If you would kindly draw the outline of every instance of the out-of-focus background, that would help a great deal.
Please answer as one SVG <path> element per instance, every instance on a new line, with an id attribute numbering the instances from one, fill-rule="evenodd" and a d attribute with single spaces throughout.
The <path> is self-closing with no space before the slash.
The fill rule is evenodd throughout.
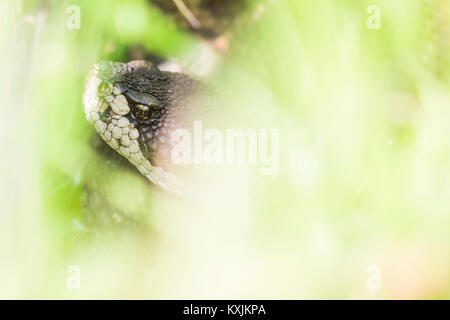
<path id="1" fill-rule="evenodd" d="M 205 40 L 181 28 L 158 8 L 147 1 L 100 1 L 3 0 L 0 4 L 0 149 L 0 298 L 159 298 L 202 298 L 333 299 L 338 298 L 411 299 L 450 298 L 450 4 L 447 0 L 307 1 L 289 0 L 247 1 L 251 11 L 237 30 L 232 30 L 231 45 L 248 53 L 222 55 Z M 103 158 L 92 145 L 93 130 L 84 117 L 82 99 L 85 78 L 92 65 L 102 60 L 146 59 L 156 55 L 163 61 L 175 61 L 201 76 L 212 67 L 218 80 L 247 92 L 240 109 L 280 130 L 280 174 L 261 187 L 252 185 L 248 196 L 238 199 L 226 190 L 243 187 L 225 185 L 220 195 L 206 195 L 183 211 L 182 200 L 151 187 L 130 170 L 123 170 Z M 98 192 L 113 204 L 111 208 L 127 214 L 132 221 L 145 221 L 145 227 L 124 227 L 124 217 L 113 214 L 101 229 L 89 222 L 96 209 L 86 210 L 86 198 Z"/>

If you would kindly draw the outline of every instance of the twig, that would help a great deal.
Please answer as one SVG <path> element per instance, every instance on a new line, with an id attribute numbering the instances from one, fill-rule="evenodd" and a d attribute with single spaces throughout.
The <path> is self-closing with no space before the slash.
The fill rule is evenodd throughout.
<path id="1" fill-rule="evenodd" d="M 201 27 L 201 25 L 197 18 L 195 16 L 189 9 L 186 5 L 183 0 L 173 0 L 174 4 L 176 5 L 178 9 L 181 13 L 186 19 L 193 28 L 197 29 Z"/>

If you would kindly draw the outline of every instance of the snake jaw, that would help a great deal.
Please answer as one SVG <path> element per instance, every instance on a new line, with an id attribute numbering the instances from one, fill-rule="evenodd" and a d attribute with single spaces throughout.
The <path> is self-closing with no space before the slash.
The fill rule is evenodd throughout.
<path id="1" fill-rule="evenodd" d="M 85 115 L 87 120 L 92 124 L 97 132 L 106 143 L 124 157 L 152 182 L 165 189 L 177 193 L 181 193 L 182 184 L 176 175 L 165 171 L 162 167 L 152 165 L 151 159 L 146 158 L 147 146 L 139 144 L 142 139 L 141 134 L 132 119 L 131 112 L 131 108 L 123 89 L 115 83 L 115 77 L 123 72 L 127 68 L 127 64 L 119 63 L 106 62 L 96 65 L 90 71 L 86 81 L 86 87 L 83 98 Z M 135 68 L 135 62 L 131 67 Z"/>

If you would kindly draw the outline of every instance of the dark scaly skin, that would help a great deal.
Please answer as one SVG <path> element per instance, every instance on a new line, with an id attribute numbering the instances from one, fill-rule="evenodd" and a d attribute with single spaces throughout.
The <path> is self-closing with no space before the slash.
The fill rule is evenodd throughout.
<path id="1" fill-rule="evenodd" d="M 126 64 L 131 67 L 122 73 L 111 75 L 111 71 L 106 68 L 104 76 L 107 78 L 112 76 L 111 80 L 114 86 L 117 86 L 126 97 L 128 102 L 131 107 L 131 112 L 126 115 L 127 119 L 139 130 L 139 144 L 145 157 L 151 161 L 152 165 L 168 165 L 163 161 L 158 161 L 158 152 L 162 157 L 166 158 L 170 149 L 170 133 L 174 130 L 182 126 L 186 121 L 185 117 L 189 117 L 189 112 L 193 112 L 192 108 L 200 83 L 185 74 L 166 72 L 161 71 L 155 66 L 148 62 L 140 61 L 136 61 Z M 158 102 L 157 105 L 150 106 L 148 116 L 143 116 L 135 106 L 139 103 L 145 105 L 151 104 L 151 100 L 156 98 Z"/>
<path id="2" fill-rule="evenodd" d="M 92 123 L 103 140 L 120 154 L 131 162 L 141 173 L 154 183 L 167 190 L 182 193 L 183 180 L 178 175 L 182 175 L 185 168 L 172 164 L 171 153 L 175 143 L 171 141 L 171 135 L 174 130 L 181 129 L 189 131 L 193 128 L 194 120 L 208 121 L 209 116 L 217 113 L 212 102 L 212 90 L 203 83 L 184 74 L 160 71 L 157 67 L 146 61 L 133 61 L 126 64 L 122 63 L 105 62 L 95 66 L 91 71 L 87 81 L 85 96 L 85 112 L 88 120 Z"/>

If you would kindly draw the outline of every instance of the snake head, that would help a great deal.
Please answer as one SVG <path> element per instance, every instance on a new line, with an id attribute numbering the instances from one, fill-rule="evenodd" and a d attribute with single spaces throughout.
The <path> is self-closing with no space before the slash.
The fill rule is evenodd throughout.
<path id="1" fill-rule="evenodd" d="M 194 82 L 186 75 L 161 71 L 148 61 L 133 61 L 128 63 L 112 62 L 102 62 L 96 65 L 91 69 L 87 78 L 84 96 L 84 109 L 86 117 L 104 141 L 121 155 L 130 161 L 141 173 L 154 183 L 171 191 L 179 192 L 182 183 L 174 173 L 169 172 L 171 144 L 170 133 L 180 125 L 180 116 L 188 103 L 186 98 L 194 89 Z"/>

